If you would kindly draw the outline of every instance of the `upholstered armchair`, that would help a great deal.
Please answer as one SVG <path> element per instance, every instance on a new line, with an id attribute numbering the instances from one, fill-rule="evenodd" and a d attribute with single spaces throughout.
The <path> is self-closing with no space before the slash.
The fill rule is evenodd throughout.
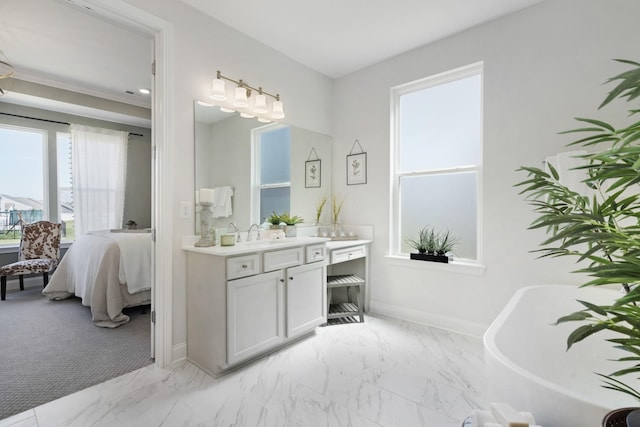
<path id="1" fill-rule="evenodd" d="M 5 300 L 6 296 L 6 288 L 7 276 L 19 276 L 20 290 L 24 290 L 24 280 L 23 276 L 26 274 L 43 274 L 44 286 L 48 285 L 48 275 L 58 264 L 60 253 L 60 244 L 61 224 L 52 223 L 48 221 L 40 221 L 35 223 L 23 225 L 22 230 L 19 252 L 19 261 L 0 267 L 0 296 L 1 300 Z"/>

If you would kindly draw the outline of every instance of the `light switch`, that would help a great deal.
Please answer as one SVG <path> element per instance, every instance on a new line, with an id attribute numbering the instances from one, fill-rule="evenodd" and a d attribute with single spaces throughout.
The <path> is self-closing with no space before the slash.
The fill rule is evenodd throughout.
<path id="1" fill-rule="evenodd" d="M 192 210 L 191 203 L 187 201 L 181 201 L 180 204 L 180 218 L 183 219 L 191 219 L 192 217 Z"/>

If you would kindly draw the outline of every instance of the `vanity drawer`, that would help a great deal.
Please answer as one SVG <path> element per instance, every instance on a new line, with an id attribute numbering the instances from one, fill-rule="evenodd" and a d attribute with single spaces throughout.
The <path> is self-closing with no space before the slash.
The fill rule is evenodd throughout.
<path id="1" fill-rule="evenodd" d="M 260 258 L 258 253 L 227 258 L 226 262 L 227 266 L 227 280 L 229 280 L 255 275 L 260 273 Z"/>
<path id="2" fill-rule="evenodd" d="M 366 246 L 362 245 L 341 249 L 331 251 L 331 264 L 333 264 L 348 261 L 354 259 L 362 258 L 366 256 Z"/>
<path id="3" fill-rule="evenodd" d="M 320 244 L 306 246 L 306 263 L 310 263 L 314 262 L 323 261 L 326 256 L 326 245 L 324 243 Z"/>
<path id="4" fill-rule="evenodd" d="M 304 253 L 302 247 L 295 247 L 295 248 L 266 252 L 263 255 L 263 260 L 264 272 L 274 271 L 294 266 L 300 265 L 304 263 Z"/>

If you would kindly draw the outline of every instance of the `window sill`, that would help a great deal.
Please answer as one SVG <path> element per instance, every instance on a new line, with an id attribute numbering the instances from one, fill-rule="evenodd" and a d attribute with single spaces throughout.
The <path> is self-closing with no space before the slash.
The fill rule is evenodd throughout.
<path id="1" fill-rule="evenodd" d="M 19 245 L 20 244 L 17 243 L 13 244 L 9 244 L 1 245 L 0 243 L 0 254 L 13 253 L 18 253 L 19 251 Z M 62 249 L 68 249 L 74 241 L 63 241 L 60 245 L 61 250 Z"/>
<path id="2" fill-rule="evenodd" d="M 416 260 L 412 260 L 407 257 L 409 256 L 389 255 L 385 255 L 385 257 L 389 262 L 390 265 L 406 268 L 435 271 L 441 271 L 459 274 L 483 276 L 486 268 L 483 264 L 459 261 L 453 261 L 449 263 L 444 263 Z"/>

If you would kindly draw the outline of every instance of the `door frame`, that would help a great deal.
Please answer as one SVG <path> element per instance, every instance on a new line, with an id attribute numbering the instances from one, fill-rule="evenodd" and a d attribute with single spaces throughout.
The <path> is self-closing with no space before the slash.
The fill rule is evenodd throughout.
<path id="1" fill-rule="evenodd" d="M 172 324 L 172 291 L 173 263 L 172 249 L 173 222 L 171 187 L 173 147 L 170 143 L 173 130 L 173 120 L 170 113 L 172 88 L 172 76 L 173 28 L 171 24 L 164 20 L 132 5 L 123 0 L 74 0 L 76 4 L 83 5 L 99 15 L 138 30 L 153 37 L 154 51 L 155 75 L 153 79 L 152 123 L 152 227 L 155 239 L 152 261 L 152 306 L 154 311 L 155 323 L 151 333 L 154 348 L 155 364 L 163 368 L 173 363 Z"/>

